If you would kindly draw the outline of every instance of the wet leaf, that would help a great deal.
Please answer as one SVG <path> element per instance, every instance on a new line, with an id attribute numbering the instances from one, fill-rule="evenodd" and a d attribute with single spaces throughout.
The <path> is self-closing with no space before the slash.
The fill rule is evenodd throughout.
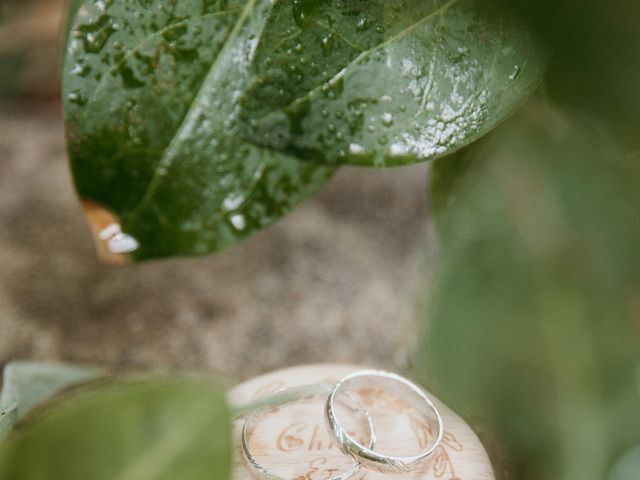
<path id="1" fill-rule="evenodd" d="M 230 431 L 230 418 L 223 392 L 204 379 L 176 377 L 172 379 L 156 379 L 113 382 L 80 390 L 33 416 L 27 424 L 21 426 L 11 440 L 0 445 L 0 480 L 164 480 L 187 479 L 227 480 L 230 474 L 231 454 Z"/>
<path id="2" fill-rule="evenodd" d="M 470 0 L 394 0 L 386 2 L 321 0 L 278 1 L 259 43 L 252 68 L 253 82 L 242 103 L 246 136 L 253 142 L 295 155 L 333 164 L 346 163 L 381 166 L 405 164 L 444 156 L 479 138 L 512 112 L 540 81 L 545 61 L 544 56 L 523 24 L 503 15 L 486 2 Z"/>
<path id="3" fill-rule="evenodd" d="M 100 375 L 100 369 L 57 363 L 13 362 L 5 367 L 2 378 L 2 391 L 0 395 L 0 438 L 4 437 L 11 429 L 15 423 L 35 406 L 61 391 L 67 388 L 93 379 Z"/>
<path id="4" fill-rule="evenodd" d="M 467 150 L 472 167 L 454 187 L 456 200 L 447 210 L 447 228 L 442 231 L 442 261 L 430 305 L 428 333 L 415 368 L 419 371 L 431 370 L 439 395 L 466 416 L 481 422 L 505 449 L 513 478 L 528 480 L 598 480 L 606 477 L 613 462 L 640 440 L 640 396 L 637 373 L 640 350 L 638 321 L 640 282 L 640 223 L 635 221 L 640 200 L 640 170 L 629 162 L 623 152 L 597 131 L 574 118 L 547 107 L 532 106 L 477 147 Z"/>
<path id="5" fill-rule="evenodd" d="M 66 16 L 63 20 L 62 30 L 63 45 L 67 45 L 69 40 L 69 35 L 75 18 L 78 12 L 82 5 L 84 0 L 66 0 Z M 63 49 L 63 53 L 66 53 L 66 49 Z"/>
<path id="6" fill-rule="evenodd" d="M 68 147 L 77 190 L 92 213 L 91 223 L 98 226 L 97 243 L 111 260 L 119 261 L 176 255 L 204 254 L 227 247 L 275 221 L 328 180 L 333 170 L 262 149 L 241 140 L 237 118 L 239 97 L 246 87 L 257 40 L 272 2 L 264 0 L 191 0 L 176 2 L 153 0 L 142 2 L 85 0 L 75 19 L 66 52 L 63 79 L 63 100 L 68 132 Z"/>

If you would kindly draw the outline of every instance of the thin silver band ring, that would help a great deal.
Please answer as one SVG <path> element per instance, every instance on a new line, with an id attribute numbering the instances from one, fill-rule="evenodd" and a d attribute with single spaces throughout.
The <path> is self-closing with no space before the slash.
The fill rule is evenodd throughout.
<path id="1" fill-rule="evenodd" d="M 339 448 L 346 454 L 351 456 L 365 468 L 383 473 L 404 473 L 419 470 L 429 459 L 441 443 L 444 431 L 442 416 L 432 401 L 422 389 L 404 377 L 388 372 L 376 370 L 365 370 L 353 373 L 345 377 L 336 384 L 327 399 L 325 407 L 325 418 L 329 431 Z M 374 451 L 372 447 L 362 445 L 349 435 L 336 417 L 335 406 L 336 397 L 340 394 L 347 394 L 349 390 L 356 390 L 360 388 L 369 388 L 382 385 L 387 390 L 396 391 L 405 399 L 408 390 L 415 406 L 420 410 L 431 410 L 434 414 L 439 428 L 434 442 L 425 450 L 414 456 L 398 457 L 390 456 Z"/>
<path id="2" fill-rule="evenodd" d="M 255 477 L 264 480 L 292 480 L 281 476 L 269 470 L 256 460 L 249 447 L 249 436 L 255 427 L 257 421 L 263 413 L 274 407 L 284 405 L 298 401 L 313 398 L 326 398 L 332 390 L 331 386 L 323 384 L 317 384 L 291 388 L 273 394 L 261 401 L 262 406 L 246 415 L 242 430 L 241 439 L 242 449 L 247 465 Z M 369 447 L 374 448 L 376 440 L 375 430 L 372 419 L 368 412 L 356 403 L 355 408 L 347 407 L 361 414 L 366 420 L 370 436 Z M 352 468 L 340 474 L 333 476 L 329 480 L 355 480 L 365 473 L 360 464 L 356 462 Z"/>

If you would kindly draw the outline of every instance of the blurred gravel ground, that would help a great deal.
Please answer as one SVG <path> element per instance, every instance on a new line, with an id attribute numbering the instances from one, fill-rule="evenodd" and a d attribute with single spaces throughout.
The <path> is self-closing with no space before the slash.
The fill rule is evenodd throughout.
<path id="1" fill-rule="evenodd" d="M 207 369 L 238 380 L 275 368 L 309 362 L 354 362 L 401 370 L 415 337 L 415 327 L 424 280 L 420 273 L 427 236 L 425 188 L 426 165 L 392 170 L 343 169 L 325 189 L 273 227 L 232 249 L 204 258 L 170 260 L 123 267 L 104 266 L 97 261 L 89 233 L 73 191 L 65 157 L 63 127 L 57 105 L 33 110 L 0 111 L 0 335 L 0 363 L 13 359 L 64 360 L 104 364 L 118 368 L 172 368 Z"/>
<path id="2" fill-rule="evenodd" d="M 88 230 L 73 191 L 65 157 L 63 127 L 56 98 L 58 89 L 59 27 L 64 0 L 0 0 L 0 275 L 0 364 L 13 359 L 63 360 L 103 364 L 117 368 L 176 368 L 203 369 L 242 379 L 275 368 L 309 362 L 358 362 L 401 370 L 416 335 L 414 327 L 423 293 L 422 261 L 426 238 L 425 166 L 382 171 L 344 168 L 329 186 L 275 226 L 233 249 L 204 258 L 171 260 L 124 267 L 108 267 L 97 262 Z"/>
<path id="3" fill-rule="evenodd" d="M 61 35 L 59 26 L 63 15 L 65 0 L 0 0 L 0 103 L 28 102 L 50 100 L 56 97 L 58 92 L 59 60 L 61 56 Z"/>

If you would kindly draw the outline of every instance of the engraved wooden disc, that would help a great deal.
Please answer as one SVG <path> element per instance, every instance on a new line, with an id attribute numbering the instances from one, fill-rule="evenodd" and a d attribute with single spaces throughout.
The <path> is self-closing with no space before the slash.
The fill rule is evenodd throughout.
<path id="1" fill-rule="evenodd" d="M 249 446 L 259 462 L 280 477 L 295 480 L 326 480 L 353 467 L 353 461 L 341 453 L 332 443 L 324 422 L 323 399 L 319 398 L 297 402 L 267 411 L 259 418 L 249 439 Z M 366 473 L 365 480 L 387 480 L 391 477 L 398 480 L 495 480 L 494 473 L 485 450 L 476 435 L 464 421 L 447 407 L 430 395 L 443 417 L 445 429 L 443 442 L 431 459 L 420 472 L 397 474 Z M 379 440 L 376 449 L 390 455 L 409 455 L 421 450 L 433 437 L 433 426 L 423 416 L 417 415 L 399 398 L 395 400 L 383 391 L 364 392 L 367 410 L 371 412 Z M 288 387 L 320 383 L 335 383 L 347 374 L 365 368 L 345 365 L 326 364 L 295 367 L 276 371 L 255 378 L 234 387 L 228 395 L 232 405 L 246 404 Z M 240 446 L 240 436 L 243 420 L 234 422 L 235 456 L 233 480 L 255 480 L 246 464 Z M 366 422 L 354 416 L 351 420 L 355 434 L 360 438 L 367 438 Z"/>

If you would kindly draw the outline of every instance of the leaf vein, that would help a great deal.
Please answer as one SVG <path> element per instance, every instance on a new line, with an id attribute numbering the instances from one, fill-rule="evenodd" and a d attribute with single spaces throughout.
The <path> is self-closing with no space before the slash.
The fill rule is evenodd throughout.
<path id="1" fill-rule="evenodd" d="M 184 116 L 182 121 L 168 145 L 158 163 L 155 167 L 153 175 L 146 188 L 145 191 L 137 205 L 133 208 L 130 214 L 131 218 L 135 217 L 139 212 L 150 200 L 157 187 L 159 179 L 163 177 L 158 173 L 169 168 L 173 162 L 177 151 L 177 144 L 185 138 L 187 133 L 193 126 L 194 120 L 200 112 L 201 108 L 199 100 L 214 74 L 221 58 L 223 58 L 226 51 L 238 36 L 248 17 L 256 4 L 257 0 L 249 0 L 246 4 L 232 30 L 224 46 L 220 51 L 209 69 L 209 71 L 195 96 L 191 106 Z"/>
<path id="2" fill-rule="evenodd" d="M 151 40 L 167 33 L 175 29 L 188 24 L 192 19 L 202 19 L 213 18 L 239 12 L 240 8 L 216 12 L 209 14 L 191 17 L 169 25 L 145 37 L 137 44 L 126 52 L 122 58 L 114 64 L 104 73 L 89 100 L 89 102 L 94 101 L 99 93 L 106 85 L 106 80 L 134 54 L 140 50 L 147 42 Z"/>
<path id="3" fill-rule="evenodd" d="M 448 2 L 408 27 L 373 48 L 363 51 L 353 60 L 331 78 L 301 97 L 294 100 L 284 107 L 275 110 L 264 116 L 270 115 L 282 109 L 285 110 L 309 100 L 310 97 L 326 86 L 333 86 L 343 79 L 352 68 L 359 64 L 372 54 L 381 50 L 387 46 L 405 37 L 425 23 L 434 18 L 445 13 L 451 7 L 460 0 L 449 0 Z"/>

